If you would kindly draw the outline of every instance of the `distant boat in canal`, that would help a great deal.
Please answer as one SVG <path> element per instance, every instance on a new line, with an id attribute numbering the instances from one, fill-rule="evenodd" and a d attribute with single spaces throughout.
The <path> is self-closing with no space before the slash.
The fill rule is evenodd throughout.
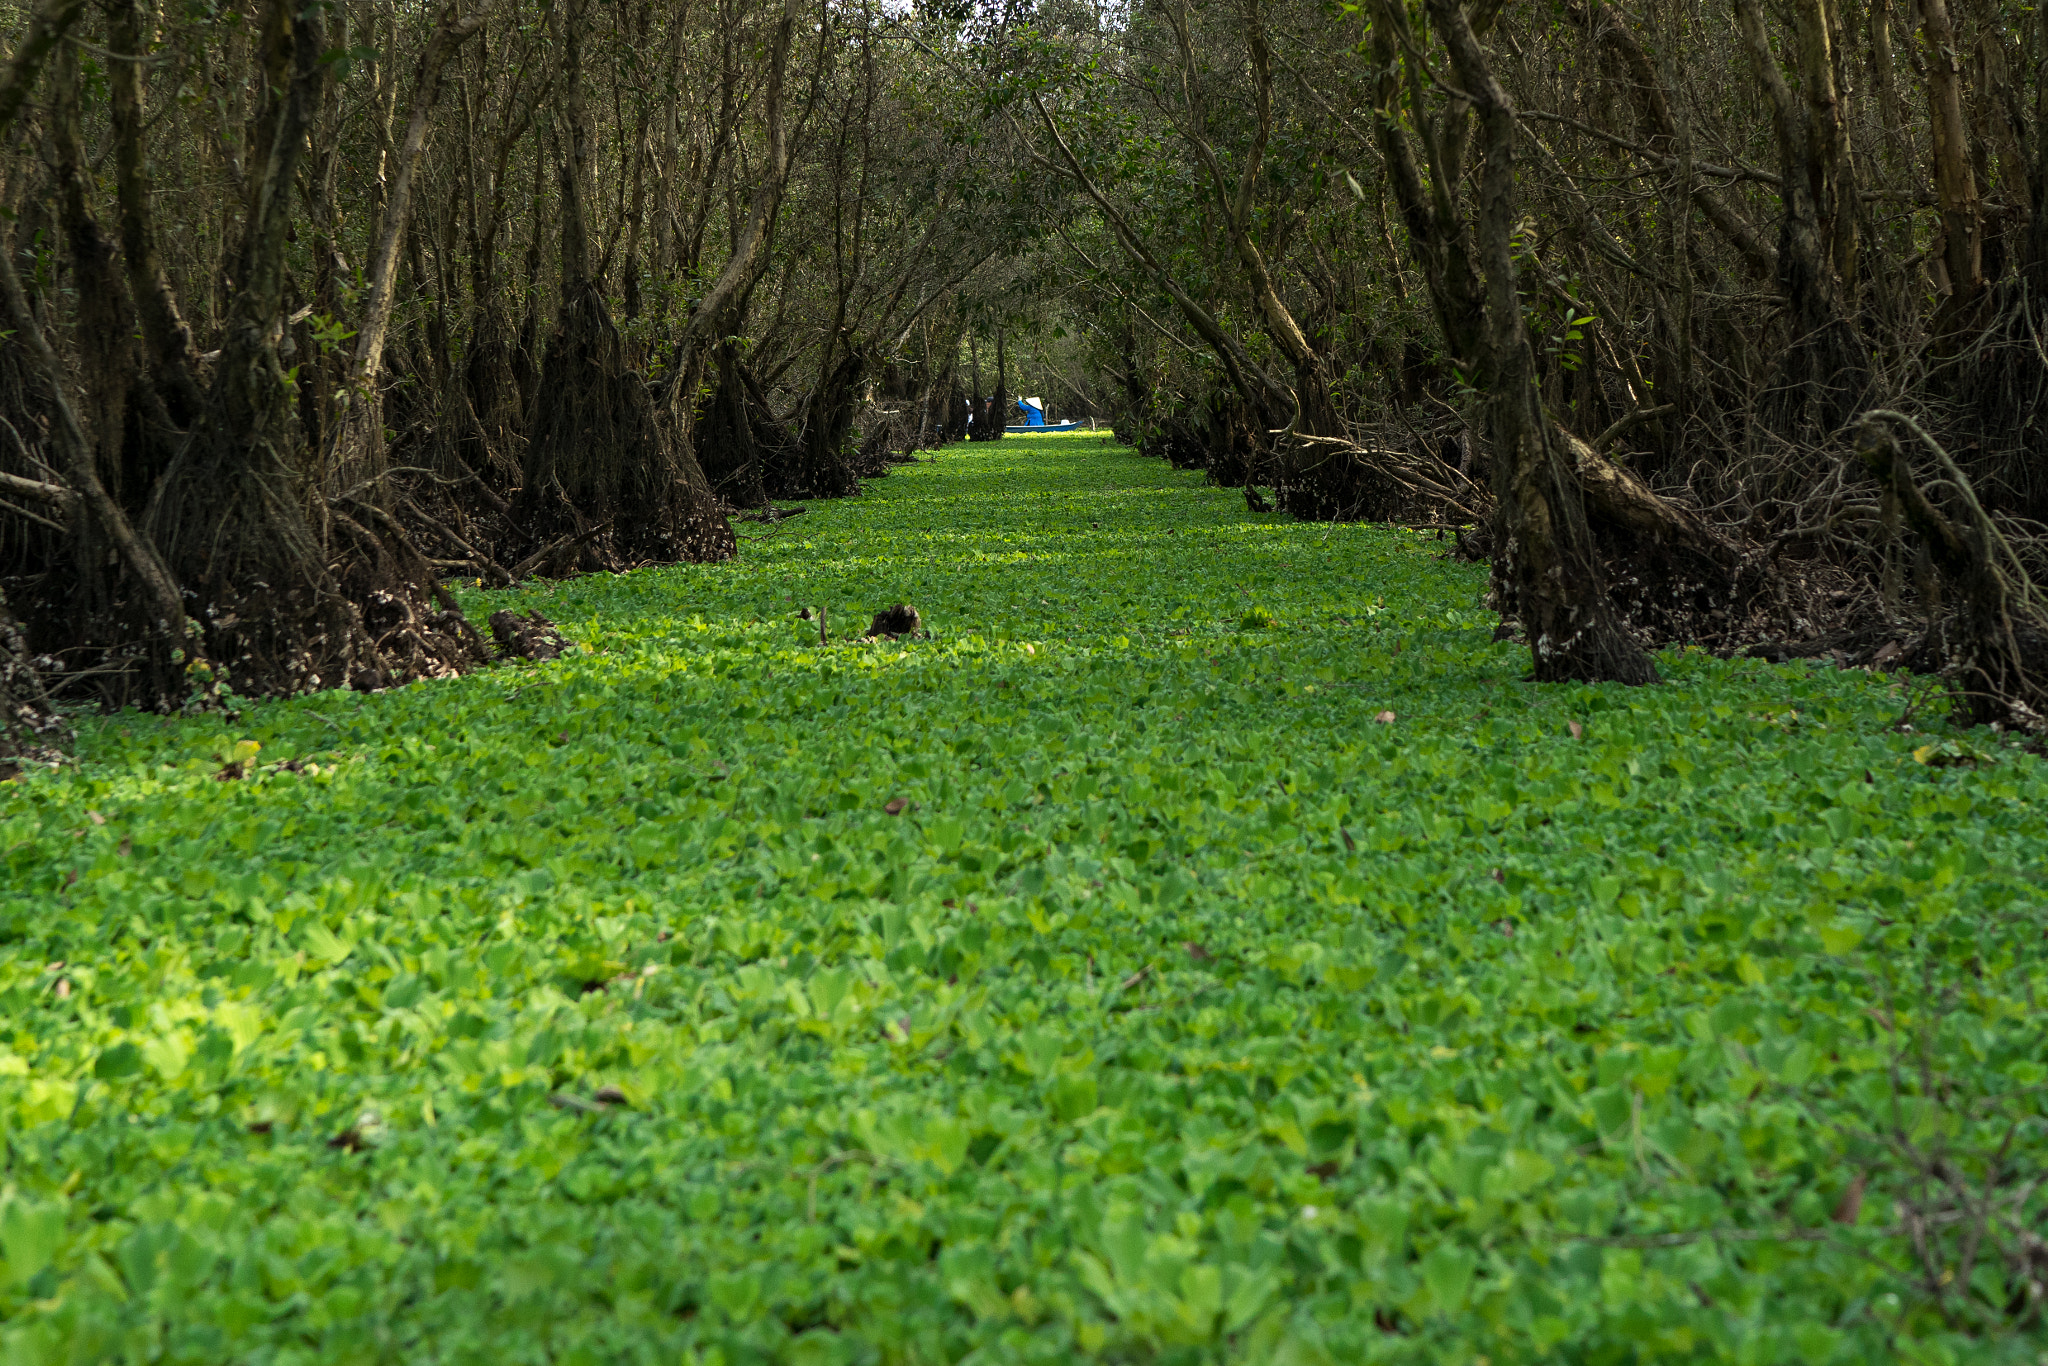
<path id="1" fill-rule="evenodd" d="M 1079 419 L 1060 423 L 1047 423 L 1042 402 L 1039 398 L 1024 398 L 1017 401 L 1017 406 L 1025 415 L 1025 422 L 1006 425 L 1005 433 L 1055 433 L 1077 430 L 1083 425 Z"/>

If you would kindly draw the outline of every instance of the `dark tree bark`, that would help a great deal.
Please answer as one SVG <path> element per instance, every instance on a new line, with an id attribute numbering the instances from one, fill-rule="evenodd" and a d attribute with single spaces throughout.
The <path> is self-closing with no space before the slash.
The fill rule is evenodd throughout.
<path id="1" fill-rule="evenodd" d="M 1967 724 L 1999 724 L 2037 735 L 2048 731 L 2048 608 L 2017 555 L 1983 507 L 1967 475 L 1927 432 L 1905 414 L 1875 409 L 1862 417 L 1855 432 L 1857 455 L 1896 500 L 1904 523 L 1916 533 L 1955 604 L 1948 619 L 1931 621 L 1933 652 L 1954 683 L 1959 718 Z M 1917 480 L 1895 434 L 1895 427 L 1905 427 L 1935 455 L 1953 512 L 1938 507 Z"/>
<path id="2" fill-rule="evenodd" d="M 792 162 L 792 138 L 787 119 L 787 68 L 798 16 L 798 0 L 785 0 L 770 42 L 762 103 L 767 145 L 755 187 L 726 263 L 683 328 L 676 346 L 675 376 L 668 386 L 668 406 L 671 424 L 687 443 L 695 425 L 697 400 L 705 371 L 724 338 L 737 334 L 749 297 L 769 264 L 769 250 L 786 190 Z"/>
<path id="3" fill-rule="evenodd" d="M 1379 144 L 1413 255 L 1419 265 L 1451 360 L 1475 387 L 1485 388 L 1490 379 L 1491 356 L 1486 324 L 1486 290 L 1461 199 L 1462 180 L 1445 170 L 1462 166 L 1470 135 L 1471 105 L 1462 95 L 1452 94 L 1441 113 L 1432 118 L 1426 108 L 1430 87 L 1413 54 L 1419 49 L 1404 6 L 1392 0 L 1374 0 L 1369 39 L 1378 76 L 1376 92 Z M 1400 116 L 1404 91 L 1422 162 Z M 1482 37 L 1495 4 L 1467 25 Z"/>
<path id="4" fill-rule="evenodd" d="M 109 35 L 119 59 L 108 64 L 114 160 L 122 253 L 133 304 L 138 315 L 149 376 L 163 408 L 162 421 L 179 433 L 198 419 L 204 400 L 196 375 L 193 340 L 162 261 L 151 206 L 154 188 L 145 150 L 146 123 L 142 81 L 146 43 L 141 0 L 114 0 L 109 9 Z"/>
<path id="5" fill-rule="evenodd" d="M 732 531 L 689 445 L 663 430 L 645 382 L 627 367 L 620 337 L 596 274 L 589 228 L 593 150 L 582 68 L 582 45 L 589 25 L 590 0 L 567 0 L 561 23 L 560 112 L 563 129 L 559 173 L 561 302 L 532 406 L 517 519 L 537 545 L 563 536 L 582 537 L 582 557 L 616 569 L 647 562 L 726 560 L 737 550 Z"/>
<path id="6" fill-rule="evenodd" d="M 866 358 L 858 345 L 847 339 L 841 356 L 824 375 L 807 400 L 802 428 L 800 459 L 791 493 L 817 497 L 844 497 L 859 492 L 858 479 L 846 456 L 860 386 L 866 371 Z"/>
<path id="7" fill-rule="evenodd" d="M 1007 366 L 1006 340 L 1003 327 L 998 326 L 996 333 L 996 390 L 991 407 L 989 430 L 986 434 L 988 440 L 999 440 L 1004 436 L 1011 417 L 1013 402 L 1010 390 Z"/>
<path id="8" fill-rule="evenodd" d="M 1476 106 L 1483 138 L 1477 240 L 1486 281 L 1486 349 L 1490 356 L 1487 415 L 1495 474 L 1494 483 L 1508 544 L 1496 567 L 1496 583 L 1529 639 L 1536 680 L 1647 683 L 1658 677 L 1648 657 L 1615 619 L 1586 517 L 1580 487 L 1538 403 L 1534 355 L 1522 321 L 1512 243 L 1517 218 L 1514 185 L 1515 115 L 1458 0 L 1429 0 L 1429 11 L 1449 51 L 1455 81 Z"/>
<path id="9" fill-rule="evenodd" d="M 84 0 L 37 0 L 30 14 L 27 28 L 5 70 L 0 72 L 0 133 L 9 129 L 32 91 L 49 56 L 84 10 Z"/>
<path id="10" fill-rule="evenodd" d="M 1779 429 L 1831 432 L 1844 425 L 1862 403 L 1869 384 L 1869 347 L 1851 317 L 1846 289 L 1855 267 L 1854 182 L 1842 120 L 1843 97 L 1835 87 L 1827 24 L 1818 0 L 1797 0 L 1795 41 L 1803 90 L 1795 92 L 1786 80 L 1769 41 L 1759 0 L 1732 0 L 1742 36 L 1767 99 L 1780 152 L 1782 217 L 1777 257 L 1779 287 L 1786 301 L 1790 336 L 1766 413 Z"/>
<path id="11" fill-rule="evenodd" d="M 77 301 L 73 329 L 83 425 L 95 448 L 95 463 L 112 496 L 133 516 L 156 474 L 156 461 L 141 457 L 146 434 L 129 435 L 131 401 L 140 398 L 141 369 L 134 344 L 138 324 L 117 249 L 94 215 L 89 200 L 87 157 L 81 127 L 79 49 L 68 42 L 59 48 L 51 69 L 51 143 L 55 156 L 58 220 L 73 267 L 73 285 Z M 80 546 L 87 560 L 103 556 L 102 546 Z"/>
<path id="12" fill-rule="evenodd" d="M 454 3 L 444 9 L 416 67 L 411 108 L 403 141 L 397 151 L 380 238 L 371 257 L 367 299 L 346 381 L 346 404 L 334 459 L 350 484 L 382 471 L 384 415 L 378 389 L 396 293 L 399 242 L 411 227 L 414 177 L 426 143 L 429 118 L 439 98 L 445 66 L 463 43 L 483 28 L 482 16 L 460 16 Z"/>
<path id="13" fill-rule="evenodd" d="M 755 391 L 738 344 L 729 343 L 718 348 L 712 372 L 712 395 L 694 423 L 693 440 L 714 493 L 724 502 L 735 507 L 761 507 L 769 501 L 772 472 L 781 462 L 784 435 L 770 414 L 756 413 Z"/>
<path id="14" fill-rule="evenodd" d="M 54 709 L 26 638 L 10 614 L 4 595 L 0 595 L 0 782 L 15 777 L 20 771 L 19 759 L 37 760 L 52 757 L 69 743 L 70 733 L 61 715 Z"/>
<path id="15" fill-rule="evenodd" d="M 147 531 L 192 597 L 209 656 L 238 693 L 274 696 L 347 684 L 366 689 L 455 672 L 482 659 L 476 635 L 453 609 L 435 614 L 425 606 L 438 590 L 427 565 L 373 498 L 330 503 L 306 442 L 278 346 L 283 320 L 294 179 L 327 70 L 323 14 L 285 0 L 269 0 L 256 33 L 265 93 L 252 144 L 242 234 L 229 262 L 229 299 L 219 359 L 185 457 L 167 474 L 163 496 L 152 508 Z M 164 701 L 178 700 L 187 680 L 164 676 L 156 686 Z"/>
<path id="16" fill-rule="evenodd" d="M 150 540 L 139 530 L 103 477 L 99 450 L 70 398 L 70 376 L 44 333 L 15 269 L 12 243 L 0 250 L 0 290 L 15 333 L 10 352 L 27 351 L 49 409 L 51 439 L 65 483 L 61 487 L 10 474 L 5 480 L 7 492 L 42 502 L 63 530 L 76 581 L 69 586 L 74 613 L 57 619 L 69 645 L 81 636 L 95 643 L 107 627 L 141 636 L 159 668 L 183 665 L 193 645 L 178 580 Z M 67 88 L 53 101 L 62 217 L 73 250 L 83 253 L 80 276 L 91 292 L 86 306 L 100 310 L 98 326 L 120 326 L 123 289 L 110 260 L 111 250 L 85 205 L 75 88 Z M 0 136 L 7 134 L 43 67 L 80 13 L 82 4 L 45 0 L 32 13 L 27 33 L 0 77 Z M 134 383 L 131 355 L 119 349 L 131 329 L 125 328 L 114 337 L 87 338 L 90 396 L 101 423 L 109 429 L 125 426 L 125 396 Z M 22 645 L 11 667 L 10 693 L 33 707 L 32 667 Z M 60 83 L 76 87 L 75 50 L 60 59 Z"/>

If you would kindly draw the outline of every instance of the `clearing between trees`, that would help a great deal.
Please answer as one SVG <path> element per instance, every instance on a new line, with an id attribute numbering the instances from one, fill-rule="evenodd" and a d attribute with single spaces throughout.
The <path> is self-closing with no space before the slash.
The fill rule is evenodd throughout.
<path id="1" fill-rule="evenodd" d="M 77 764 L 0 787 L 0 1121 L 7 1147 L 0 1346 L 9 1360 L 890 1361 L 2032 1360 L 2041 1338 L 2043 770 L 2011 737 L 1950 730 L 1932 680 L 1665 651 L 1657 687 L 1527 683 L 1528 648 L 1494 640 L 1483 567 L 1454 562 L 1435 533 L 1247 512 L 1243 496 L 1086 433 L 952 447 L 851 499 L 739 528 L 737 559 L 462 595 L 466 616 L 539 609 L 579 647 L 566 655 L 368 695 L 328 692 L 188 718 L 125 712 L 82 721 Z M 928 634 L 878 642 L 855 634 L 891 604 L 915 605 Z"/>

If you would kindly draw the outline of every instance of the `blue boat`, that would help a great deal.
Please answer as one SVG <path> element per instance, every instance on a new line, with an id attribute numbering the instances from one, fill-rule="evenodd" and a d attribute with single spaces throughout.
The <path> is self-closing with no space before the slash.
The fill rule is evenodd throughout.
<path id="1" fill-rule="evenodd" d="M 1079 419 L 1050 425 L 1046 420 L 1042 402 L 1039 398 L 1025 398 L 1017 401 L 1017 406 L 1025 415 L 1025 422 L 1006 425 L 1005 433 L 1053 433 L 1077 430 L 1082 424 Z"/>

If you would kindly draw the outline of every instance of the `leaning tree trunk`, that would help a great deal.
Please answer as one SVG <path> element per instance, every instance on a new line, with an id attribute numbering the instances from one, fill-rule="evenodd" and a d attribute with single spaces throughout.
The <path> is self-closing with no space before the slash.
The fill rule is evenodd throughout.
<path id="1" fill-rule="evenodd" d="M 98 468 L 112 495 L 132 515 L 146 496 L 157 468 L 135 449 L 141 443 L 128 440 L 130 398 L 142 380 L 134 340 L 139 327 L 116 246 L 91 210 L 87 156 L 81 124 L 81 74 L 78 46 L 68 42 L 59 49 L 51 69 L 50 140 L 54 154 L 59 228 L 72 264 L 72 284 L 76 302 L 73 330 L 83 424 L 94 445 Z M 87 556 L 105 553 L 97 547 L 86 547 Z"/>
<path id="2" fill-rule="evenodd" d="M 484 27 L 481 15 L 460 16 L 453 2 L 445 8 L 416 66 L 412 107 L 406 131 L 395 158 L 380 237 L 371 262 L 368 297 L 346 383 L 345 404 L 334 459 L 342 486 L 353 486 L 383 473 L 385 412 L 378 389 L 396 294 L 398 253 L 401 240 L 411 226 L 411 207 L 415 174 L 425 148 L 430 117 L 439 97 L 445 65 L 464 42 Z"/>
<path id="3" fill-rule="evenodd" d="M 770 42 L 761 106 L 767 145 L 757 181 L 727 261 L 690 316 L 676 343 L 673 375 L 666 388 L 667 431 L 671 434 L 677 463 L 690 469 L 708 497 L 712 486 L 698 467 L 696 429 L 700 417 L 699 394 L 706 371 L 723 360 L 712 353 L 724 350 L 726 338 L 736 335 L 749 298 L 765 271 L 790 172 L 791 142 L 784 120 L 786 70 L 799 12 L 797 0 L 785 0 Z M 727 546 L 734 545 L 729 527 L 724 531 Z"/>
<path id="4" fill-rule="evenodd" d="M 65 482 L 63 487 L 15 477 L 4 480 L 9 491 L 40 499 L 65 518 L 64 528 L 72 538 L 94 537 L 135 584 L 145 653 L 153 654 L 156 667 L 165 672 L 192 661 L 184 656 L 195 644 L 189 633 L 185 598 L 175 574 L 150 538 L 129 518 L 101 480 L 94 448 L 67 394 L 68 374 L 41 329 L 14 266 L 12 244 L 0 244 L 0 291 L 15 332 L 14 346 L 27 351 L 35 364 L 50 411 L 51 438 Z M 105 562 L 97 558 L 80 566 L 100 574 Z"/>
<path id="5" fill-rule="evenodd" d="M 1539 406 L 1533 351 L 1523 325 L 1513 254 L 1515 117 L 1458 0 L 1430 0 L 1429 9 L 1449 50 L 1455 79 L 1476 104 L 1483 138 L 1483 163 L 1479 194 L 1478 243 L 1486 280 L 1486 324 L 1492 363 L 1487 410 L 1496 487 L 1507 544 L 1494 569 L 1504 612 L 1518 618 L 1530 643 L 1536 680 L 1641 683 L 1657 681 L 1652 662 L 1614 617 L 1577 481 Z"/>
<path id="6" fill-rule="evenodd" d="M 1270 267 L 1252 232 L 1254 200 L 1273 126 L 1273 58 L 1258 6 L 1243 8 L 1247 64 L 1252 83 L 1253 134 L 1233 185 L 1213 148 L 1199 131 L 1206 119 L 1192 79 L 1182 81 L 1189 122 L 1184 134 L 1207 174 L 1252 297 L 1273 340 L 1295 372 L 1291 411 L 1273 446 L 1272 479 L 1280 509 L 1305 520 L 1341 520 L 1392 516 L 1403 501 L 1402 491 L 1358 459 L 1331 392 L 1325 361 L 1281 296 Z M 1185 9 L 1173 17 L 1183 65 L 1190 76 L 1200 67 Z M 1245 481 L 1248 490 L 1259 479 L 1255 454 Z"/>
<path id="7" fill-rule="evenodd" d="M 8 406 L 28 418 L 19 400 L 34 400 L 48 420 L 47 441 L 64 484 L 42 484 L 31 467 L 6 481 L 9 491 L 42 504 L 41 526 L 55 534 L 35 537 L 34 559 L 17 567 L 41 572 L 27 604 L 35 643 L 42 652 L 66 651 L 104 666 L 86 671 L 104 701 L 143 701 L 129 691 L 128 662 L 144 660 L 143 672 L 169 676 L 182 668 L 191 645 L 179 583 L 133 518 L 172 448 L 165 420 L 134 346 L 137 323 L 117 251 L 92 213 L 80 111 L 82 78 L 76 47 L 54 45 L 81 8 L 73 3 L 39 5 L 26 36 L 0 82 L 0 131 L 4 131 L 36 80 L 39 64 L 53 55 L 50 132 L 60 237 L 68 251 L 77 299 L 78 405 L 71 401 L 73 378 L 45 335 L 8 255 L 0 270 L 11 326 Z M 116 75 L 115 148 L 125 145 L 119 95 L 130 71 Z M 22 422 L 19 430 L 35 432 L 35 422 Z"/>
<path id="8" fill-rule="evenodd" d="M 172 449 L 161 421 L 156 419 L 135 343 L 138 326 L 117 249 L 92 210 L 81 116 L 82 76 L 77 45 L 66 42 L 56 51 L 50 72 L 49 126 L 59 236 L 72 266 L 70 292 L 76 301 L 72 334 L 78 425 L 91 446 L 90 462 L 113 502 L 130 519 L 140 510 Z M 69 544 L 31 592 L 21 594 L 35 641 L 46 651 L 97 656 L 153 636 L 146 607 L 138 614 L 129 582 L 95 518 L 69 518 Z M 126 670 L 96 671 L 103 700 L 116 705 L 135 699 L 125 694 Z"/>

